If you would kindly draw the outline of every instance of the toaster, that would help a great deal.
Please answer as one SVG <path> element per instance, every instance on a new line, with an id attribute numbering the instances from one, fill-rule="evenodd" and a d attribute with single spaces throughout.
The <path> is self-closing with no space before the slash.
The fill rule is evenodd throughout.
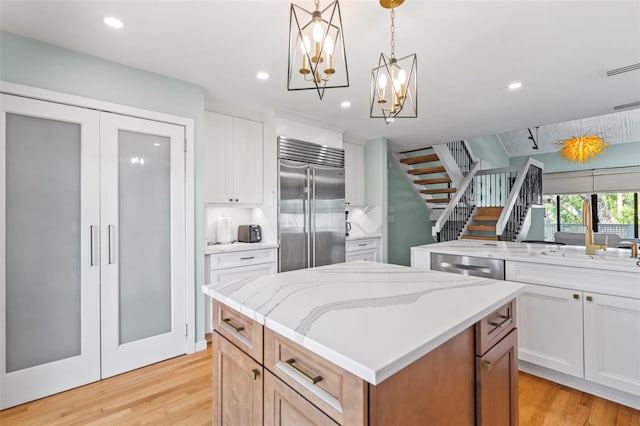
<path id="1" fill-rule="evenodd" d="M 240 242 L 252 243 L 261 241 L 261 227 L 258 225 L 238 225 L 238 232 L 237 241 Z"/>

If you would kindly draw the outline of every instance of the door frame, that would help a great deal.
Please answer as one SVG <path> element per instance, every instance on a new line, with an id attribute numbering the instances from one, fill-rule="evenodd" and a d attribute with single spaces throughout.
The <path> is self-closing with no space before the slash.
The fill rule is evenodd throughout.
<path id="1" fill-rule="evenodd" d="M 0 80 L 0 92 L 2 93 L 72 106 L 92 109 L 183 126 L 185 130 L 185 220 L 186 224 L 185 235 L 186 246 L 185 251 L 185 305 L 187 330 L 186 343 L 186 354 L 206 349 L 207 345 L 205 340 L 196 341 L 195 282 L 196 269 L 195 258 L 195 152 L 195 124 L 194 119 L 157 112 L 70 94 L 18 84 Z"/>

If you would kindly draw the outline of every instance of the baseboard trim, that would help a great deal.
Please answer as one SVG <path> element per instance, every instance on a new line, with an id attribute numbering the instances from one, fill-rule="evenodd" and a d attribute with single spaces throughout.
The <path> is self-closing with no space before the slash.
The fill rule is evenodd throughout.
<path id="1" fill-rule="evenodd" d="M 640 396 L 635 395 L 598 384 L 587 380 L 572 376 L 520 360 L 519 361 L 519 369 L 524 372 L 582 391 L 597 396 L 635 409 L 640 410 Z"/>
<path id="2" fill-rule="evenodd" d="M 201 341 L 197 341 L 195 347 L 195 352 L 202 351 L 207 349 L 207 341 L 205 340 L 199 340 Z"/>

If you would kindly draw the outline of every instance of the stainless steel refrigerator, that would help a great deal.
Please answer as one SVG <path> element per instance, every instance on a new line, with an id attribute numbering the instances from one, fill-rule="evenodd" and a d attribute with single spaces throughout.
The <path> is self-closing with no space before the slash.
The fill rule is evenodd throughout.
<path id="1" fill-rule="evenodd" d="M 344 150 L 280 137 L 278 142 L 279 176 L 278 219 L 279 249 L 279 268 L 280 272 L 344 262 L 345 256 L 345 203 Z"/>

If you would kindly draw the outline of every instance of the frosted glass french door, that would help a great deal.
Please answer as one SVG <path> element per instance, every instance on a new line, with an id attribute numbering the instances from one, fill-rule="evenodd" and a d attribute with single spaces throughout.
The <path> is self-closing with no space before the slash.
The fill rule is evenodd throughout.
<path id="1" fill-rule="evenodd" d="M 100 268 L 98 240 L 99 224 L 99 115 L 97 111 L 0 94 L 1 125 L 0 157 L 0 410 L 100 379 Z"/>
<path id="2" fill-rule="evenodd" d="M 101 137 L 100 143 L 102 262 L 101 296 L 102 342 L 102 378 L 106 377 L 186 353 L 185 290 L 185 256 L 184 127 L 102 112 L 100 121 Z"/>

